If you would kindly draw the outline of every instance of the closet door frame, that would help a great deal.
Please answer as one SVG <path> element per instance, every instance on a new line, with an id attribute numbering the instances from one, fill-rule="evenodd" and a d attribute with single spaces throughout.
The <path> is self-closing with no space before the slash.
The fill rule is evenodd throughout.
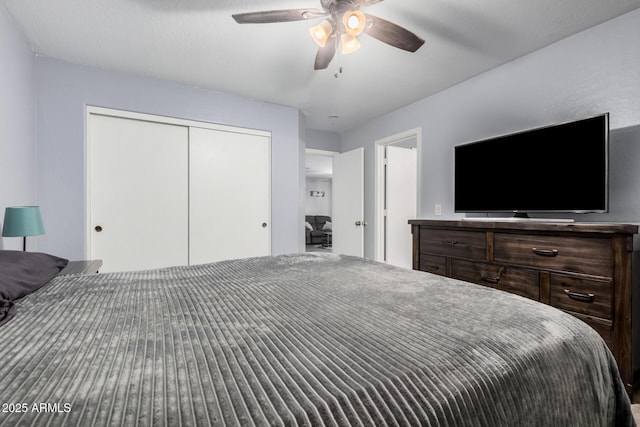
<path id="1" fill-rule="evenodd" d="M 269 157 L 268 161 L 269 169 L 269 182 L 268 184 L 269 192 L 268 196 L 269 204 L 268 210 L 269 214 L 268 222 L 269 226 L 268 238 L 269 254 L 271 254 L 272 237 L 271 233 L 272 227 L 272 192 L 271 188 L 272 174 L 271 143 L 271 132 L 263 130 L 245 128 L 177 118 L 102 107 L 87 105 L 85 113 L 85 217 L 84 221 L 85 239 L 85 257 L 88 259 L 91 253 L 91 233 L 90 229 L 91 207 L 91 162 L 92 156 L 90 134 L 91 136 L 90 119 L 90 115 L 99 115 L 161 123 L 185 126 L 189 128 L 196 127 L 215 130 L 267 137 L 269 146 L 268 149 Z"/>

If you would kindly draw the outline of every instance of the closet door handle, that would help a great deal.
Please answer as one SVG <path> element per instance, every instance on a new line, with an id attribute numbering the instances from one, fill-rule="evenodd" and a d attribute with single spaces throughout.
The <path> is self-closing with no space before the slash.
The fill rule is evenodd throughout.
<path id="1" fill-rule="evenodd" d="M 103 229 L 100 225 L 96 225 L 98 226 L 94 226 L 96 227 L 94 228 L 96 232 L 101 232 Z"/>
<path id="2" fill-rule="evenodd" d="M 261 224 L 262 228 L 266 228 L 267 226 L 267 224 L 268 223 L 264 222 Z"/>

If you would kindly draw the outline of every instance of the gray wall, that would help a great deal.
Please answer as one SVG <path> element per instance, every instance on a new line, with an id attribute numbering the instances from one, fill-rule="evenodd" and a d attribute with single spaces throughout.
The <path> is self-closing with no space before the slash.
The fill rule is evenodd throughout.
<path id="1" fill-rule="evenodd" d="M 306 148 L 329 151 L 340 152 L 341 146 L 341 141 L 339 133 L 310 129 L 306 129 Z"/>
<path id="2" fill-rule="evenodd" d="M 317 215 L 332 216 L 332 180 L 328 178 L 306 177 L 306 183 L 305 200 L 306 202 L 305 215 Z M 312 197 L 310 194 L 311 191 L 324 191 L 324 197 Z"/>
<path id="3" fill-rule="evenodd" d="M 640 150 L 640 59 L 638 48 L 640 37 L 640 10 L 636 10 L 508 63 L 432 96 L 388 114 L 365 125 L 342 135 L 341 152 L 360 147 L 365 147 L 365 217 L 373 226 L 374 214 L 373 144 L 376 140 L 417 127 L 422 127 L 423 147 L 421 159 L 422 173 L 421 218 L 434 218 L 434 204 L 442 203 L 442 219 L 462 216 L 453 212 L 453 145 L 561 121 L 581 118 L 605 112 L 611 112 L 610 214 L 577 216 L 577 220 L 638 222 L 640 210 L 640 169 L 638 165 Z M 374 226 L 365 229 L 365 256 L 373 257 Z"/>
<path id="4" fill-rule="evenodd" d="M 34 124 L 35 117 L 34 86 L 34 56 L 26 42 L 2 8 L 0 8 L 0 77 L 0 139 L 0 230 L 3 224 L 5 207 L 10 206 L 36 204 L 36 142 Z M 0 248 L 11 249 L 22 249 L 22 238 L 0 238 Z M 30 237 L 28 244 L 30 249 L 36 248 L 41 237 Z M 49 223 L 45 220 L 45 228 L 50 229 Z"/>
<path id="5" fill-rule="evenodd" d="M 38 57 L 36 61 L 37 108 L 38 176 L 39 201 L 47 218 L 49 230 L 40 243 L 40 250 L 72 259 L 81 259 L 85 257 L 87 226 L 85 222 L 85 106 L 90 105 L 272 131 L 272 252 L 276 254 L 296 252 L 304 247 L 304 238 L 302 192 L 304 169 L 304 146 L 300 139 L 302 122 L 297 109 L 153 79 L 144 78 L 71 64 L 57 60 Z"/>

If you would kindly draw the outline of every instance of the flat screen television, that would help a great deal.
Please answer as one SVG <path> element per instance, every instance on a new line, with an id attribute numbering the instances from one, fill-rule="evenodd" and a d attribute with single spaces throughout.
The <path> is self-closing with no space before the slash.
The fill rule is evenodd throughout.
<path id="1" fill-rule="evenodd" d="M 527 213 L 589 213 L 594 212 L 603 213 L 608 211 L 608 187 L 609 113 L 593 117 L 519 132 L 456 146 L 455 151 L 454 211 L 471 213 L 512 212 L 525 218 Z"/>

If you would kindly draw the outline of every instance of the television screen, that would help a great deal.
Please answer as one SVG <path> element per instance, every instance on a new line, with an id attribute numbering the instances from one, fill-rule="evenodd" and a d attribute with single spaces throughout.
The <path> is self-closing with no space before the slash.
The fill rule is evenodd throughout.
<path id="1" fill-rule="evenodd" d="M 455 163 L 454 204 L 456 212 L 606 212 L 608 208 L 608 156 L 609 114 L 525 131 L 461 145 L 455 147 Z"/>

